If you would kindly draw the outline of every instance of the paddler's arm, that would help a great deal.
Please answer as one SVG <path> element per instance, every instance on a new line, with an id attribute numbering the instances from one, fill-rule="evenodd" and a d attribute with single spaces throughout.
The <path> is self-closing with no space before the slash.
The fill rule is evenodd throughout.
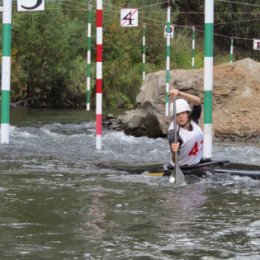
<path id="1" fill-rule="evenodd" d="M 177 89 L 172 89 L 170 90 L 168 95 L 172 98 L 177 97 L 177 96 L 182 98 L 190 102 L 194 105 L 197 106 L 202 104 L 200 103 L 202 103 L 200 98 L 194 95 L 186 93 Z"/>
<path id="2" fill-rule="evenodd" d="M 172 161 L 175 162 L 175 152 L 178 152 L 179 150 L 180 143 L 172 143 L 171 145 L 172 157 Z"/>

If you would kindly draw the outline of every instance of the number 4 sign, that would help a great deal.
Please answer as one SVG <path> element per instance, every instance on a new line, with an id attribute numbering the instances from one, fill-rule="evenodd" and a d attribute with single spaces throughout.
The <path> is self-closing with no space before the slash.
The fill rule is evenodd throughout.
<path id="1" fill-rule="evenodd" d="M 44 11 L 45 7 L 45 3 L 44 0 L 17 0 L 17 8 L 18 12 L 27 11 Z"/>
<path id="2" fill-rule="evenodd" d="M 137 27 L 138 25 L 138 9 L 121 9 L 121 26 L 124 27 Z"/>

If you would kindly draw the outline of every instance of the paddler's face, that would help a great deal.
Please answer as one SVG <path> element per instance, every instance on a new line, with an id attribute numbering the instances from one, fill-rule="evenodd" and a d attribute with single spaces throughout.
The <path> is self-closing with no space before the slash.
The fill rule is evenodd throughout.
<path id="1" fill-rule="evenodd" d="M 181 126 L 183 126 L 187 124 L 189 119 L 189 115 L 188 112 L 180 112 L 182 113 L 178 113 L 176 116 L 176 123 Z"/>

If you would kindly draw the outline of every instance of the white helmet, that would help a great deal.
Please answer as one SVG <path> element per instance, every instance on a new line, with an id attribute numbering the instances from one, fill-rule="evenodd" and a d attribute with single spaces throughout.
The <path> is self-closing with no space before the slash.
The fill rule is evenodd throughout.
<path id="1" fill-rule="evenodd" d="M 186 100 L 182 99 L 177 99 L 176 102 L 176 114 L 188 111 L 189 112 L 191 112 L 191 110 L 190 106 Z M 173 107 L 174 103 L 172 101 L 170 104 L 170 114 L 172 117 L 173 113 Z"/>
<path id="2" fill-rule="evenodd" d="M 176 102 L 176 114 L 178 114 L 184 112 L 191 112 L 191 110 L 190 106 L 186 100 L 182 99 L 177 99 Z"/>

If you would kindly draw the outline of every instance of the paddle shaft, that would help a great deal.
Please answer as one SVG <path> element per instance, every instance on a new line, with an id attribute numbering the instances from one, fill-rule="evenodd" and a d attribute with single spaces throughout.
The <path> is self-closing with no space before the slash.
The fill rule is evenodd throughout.
<path id="1" fill-rule="evenodd" d="M 185 183 L 185 178 L 183 173 L 180 168 L 178 164 L 178 151 L 174 151 L 174 161 L 175 165 L 174 170 L 175 180 L 175 184 L 180 185 L 186 184 Z M 174 107 L 173 114 L 174 132 L 174 143 L 177 143 L 177 131 L 176 114 L 176 97 L 174 97 L 173 103 Z M 173 173 L 170 178 L 170 181 L 171 183 L 173 179 Z"/>
<path id="2" fill-rule="evenodd" d="M 173 101 L 174 101 L 173 117 L 174 129 L 174 143 L 177 143 L 177 130 L 176 115 L 176 98 L 175 96 Z M 174 161 L 175 165 L 174 170 L 175 176 L 176 176 L 178 164 L 178 158 L 177 151 L 175 151 L 174 154 Z"/>

